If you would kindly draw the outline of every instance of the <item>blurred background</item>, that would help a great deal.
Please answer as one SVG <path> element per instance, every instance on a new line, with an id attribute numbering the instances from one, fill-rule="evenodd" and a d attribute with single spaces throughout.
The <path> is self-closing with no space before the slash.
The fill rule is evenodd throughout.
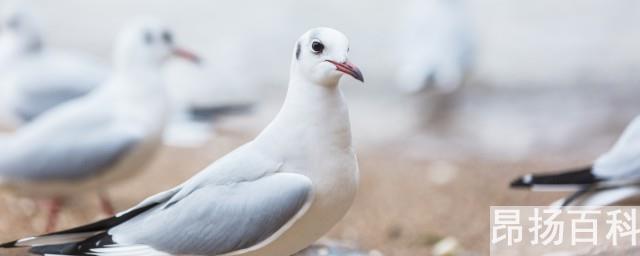
<path id="1" fill-rule="evenodd" d="M 352 210 L 328 236 L 367 250 L 375 250 L 385 255 L 431 255 L 439 241 L 447 240 L 466 255 L 486 255 L 489 251 L 489 205 L 548 205 L 560 194 L 508 190 L 509 181 L 519 175 L 535 171 L 558 170 L 586 165 L 609 148 L 630 120 L 640 112 L 640 31 L 640 2 L 632 0 L 549 0 L 527 1 L 492 0 L 304 1 L 287 0 L 269 1 L 62 0 L 30 2 L 41 21 L 47 45 L 87 52 L 110 65 L 113 42 L 120 28 L 133 18 L 143 15 L 156 16 L 175 29 L 177 41 L 203 56 L 208 65 L 204 71 L 180 62 L 170 64 L 166 71 L 170 93 L 177 87 L 190 102 L 251 102 L 255 105 L 251 114 L 216 120 L 214 136 L 198 147 L 166 147 L 142 176 L 109 190 L 118 209 L 126 209 L 145 197 L 179 184 L 214 160 L 254 137 L 276 114 L 285 95 L 289 68 L 294 42 L 307 29 L 319 26 L 334 27 L 349 36 L 351 47 L 350 60 L 361 68 L 366 79 L 364 86 L 352 79 L 343 79 L 341 84 L 350 107 L 353 134 L 361 171 L 361 189 Z M 0 241 L 39 232 L 44 222 L 32 201 L 3 195 L 0 205 Z M 99 218 L 90 200 L 76 200 L 62 213 L 61 229 Z M 450 66 L 463 65 L 462 71 L 448 72 L 453 79 L 447 80 L 428 74 L 428 69 L 438 65 L 419 61 L 457 56 L 458 61 L 441 61 Z M 431 88 L 406 87 L 406 83 L 432 84 Z M 418 70 L 401 71 L 405 64 Z M 414 74 L 414 81 L 402 80 Z"/>

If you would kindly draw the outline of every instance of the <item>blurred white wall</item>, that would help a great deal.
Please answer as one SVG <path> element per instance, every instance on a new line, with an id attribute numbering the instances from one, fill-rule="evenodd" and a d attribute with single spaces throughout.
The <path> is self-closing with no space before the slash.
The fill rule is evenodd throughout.
<path id="1" fill-rule="evenodd" d="M 478 76 L 501 85 L 514 86 L 532 84 L 557 86 L 595 83 L 609 86 L 618 83 L 639 83 L 640 59 L 640 31 L 635 24 L 640 24 L 640 2 L 632 0 L 494 0 L 472 0 L 472 8 L 480 51 Z"/>
<path id="2" fill-rule="evenodd" d="M 218 51 L 233 45 L 239 48 L 238 61 L 248 69 L 275 82 L 285 82 L 293 43 L 306 29 L 317 26 L 331 26 L 343 31 L 350 37 L 352 46 L 352 60 L 360 65 L 365 72 L 370 86 L 387 88 L 384 83 L 391 74 L 388 70 L 394 67 L 396 44 L 394 40 L 408 0 L 393 1 L 339 0 L 311 1 L 281 0 L 275 1 L 139 0 L 135 1 L 119 0 L 60 0 L 56 1 L 32 0 L 33 4 L 46 22 L 47 40 L 57 46 L 86 49 L 108 59 L 114 36 L 122 25 L 133 17 L 146 14 L 161 17 L 178 31 L 178 40 L 218 62 L 230 61 L 228 57 Z M 640 21 L 640 1 L 630 0 L 468 0 L 469 10 L 478 42 L 477 79 L 499 86 L 544 85 L 560 85 L 590 82 L 595 83 L 626 83 L 637 82 L 640 69 L 640 30 L 636 29 Z M 222 55 L 226 59 L 215 59 Z"/>

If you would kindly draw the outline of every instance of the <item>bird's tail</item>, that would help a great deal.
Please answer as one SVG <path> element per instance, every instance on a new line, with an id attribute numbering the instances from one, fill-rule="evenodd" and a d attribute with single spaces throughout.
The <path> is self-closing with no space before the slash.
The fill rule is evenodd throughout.
<path id="1" fill-rule="evenodd" d="M 33 237 L 29 237 L 6 243 L 0 244 L 0 248 L 7 248 L 30 247 L 30 252 L 39 255 L 97 255 L 92 249 L 104 247 L 114 244 L 111 236 L 108 232 L 109 228 L 114 227 L 158 205 L 160 203 L 153 203 L 146 206 L 122 213 L 112 217 L 86 225 L 66 230 Z"/>
<path id="2" fill-rule="evenodd" d="M 510 183 L 511 188 L 520 188 L 536 190 L 576 190 L 603 180 L 592 173 L 592 167 L 590 166 L 584 168 L 561 172 L 546 174 L 529 174 L 518 178 Z"/>
<path id="3" fill-rule="evenodd" d="M 106 231 L 97 234 L 84 240 L 77 242 L 66 243 L 60 244 L 56 244 L 37 246 L 32 247 L 29 251 L 31 254 L 40 255 L 53 255 L 60 256 L 67 255 L 71 256 L 72 255 L 76 256 L 83 255 L 98 255 L 91 249 L 98 248 L 110 245 L 113 245 L 114 243 L 111 236 Z"/>
<path id="4" fill-rule="evenodd" d="M 0 248 L 7 248 L 30 247 L 30 253 L 37 255 L 85 255 L 83 254 L 79 254 L 79 250 L 83 248 L 79 245 L 83 244 L 87 241 L 94 237 L 103 236 L 107 233 L 105 232 L 81 232 L 83 233 L 61 234 L 51 234 L 38 237 L 25 238 L 0 245 Z"/>

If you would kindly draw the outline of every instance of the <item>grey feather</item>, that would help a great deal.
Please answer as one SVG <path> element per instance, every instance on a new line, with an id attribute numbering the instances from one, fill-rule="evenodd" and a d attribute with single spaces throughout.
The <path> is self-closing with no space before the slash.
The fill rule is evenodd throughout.
<path id="1" fill-rule="evenodd" d="M 9 72 L 3 76 L 2 84 L 12 88 L 10 108 L 23 121 L 31 121 L 42 114 L 64 103 L 85 95 L 105 82 L 109 75 L 108 69 L 87 56 L 61 51 L 46 50 L 18 64 Z"/>
<path id="2" fill-rule="evenodd" d="M 6 144 L 0 146 L 0 177 L 6 180 L 16 180 L 41 181 L 82 179 L 97 175 L 112 165 L 143 139 L 143 135 L 125 128 L 117 122 L 113 122 L 113 117 L 108 110 L 98 110 L 94 106 L 85 104 L 85 100 L 71 102 L 42 117 L 21 130 Z"/>
<path id="3" fill-rule="evenodd" d="M 70 100 L 77 98 L 86 94 L 88 90 L 81 88 L 61 88 L 63 89 L 49 92 L 45 90 L 24 92 L 21 96 L 20 101 L 15 103 L 14 108 L 15 113 L 23 120 L 27 121 L 31 121 L 43 113 L 52 108 Z"/>
<path id="4" fill-rule="evenodd" d="M 226 185 L 217 185 L 201 186 L 167 208 L 157 207 L 109 231 L 116 243 L 123 245 L 146 245 L 158 250 L 175 254 L 217 255 L 249 248 L 262 242 L 274 234 L 299 213 L 309 201 L 312 189 L 311 181 L 306 177 L 298 174 L 284 173 L 277 173 L 252 181 L 248 181 Z"/>
<path id="5" fill-rule="evenodd" d="M 169 200 L 179 192 L 184 187 L 181 185 L 160 193 L 159 193 L 148 198 L 144 200 L 135 206 L 125 211 L 116 214 L 116 216 L 121 216 L 135 210 L 143 208 L 152 205 L 152 204 L 161 203 L 165 202 Z"/>

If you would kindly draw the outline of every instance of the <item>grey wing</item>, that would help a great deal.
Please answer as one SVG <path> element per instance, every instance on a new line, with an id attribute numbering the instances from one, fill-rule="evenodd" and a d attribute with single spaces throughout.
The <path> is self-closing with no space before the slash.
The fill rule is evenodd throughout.
<path id="1" fill-rule="evenodd" d="M 15 79 L 12 86 L 16 87 L 16 98 L 13 106 L 16 113 L 26 121 L 30 121 L 41 114 L 63 103 L 80 97 L 88 93 L 105 81 L 108 74 L 107 69 L 90 59 L 79 55 L 64 53 L 57 53 L 53 52 L 41 57 L 36 62 L 21 68 L 22 72 L 17 72 Z"/>
<path id="2" fill-rule="evenodd" d="M 55 107 L 63 103 L 85 95 L 89 91 L 83 88 L 77 88 L 69 87 L 71 88 L 53 89 L 51 90 L 27 91 L 22 94 L 13 105 L 13 110 L 23 121 L 30 121 L 46 111 Z"/>
<path id="3" fill-rule="evenodd" d="M 81 120 L 71 120 L 69 125 L 55 125 L 33 129 L 29 129 L 19 134 L 1 149 L 0 160 L 0 176 L 5 180 L 47 181 L 60 180 L 73 180 L 82 179 L 97 175 L 112 165 L 143 139 L 142 135 L 102 120 L 85 121 Z"/>
<path id="4" fill-rule="evenodd" d="M 300 214 L 304 213 L 310 204 L 312 196 L 312 184 L 308 178 L 299 174 L 277 173 L 255 180 L 220 186 L 207 186 L 199 188 L 169 207 L 165 208 L 161 207 L 140 215 L 108 232 L 118 245 L 113 247 L 123 253 L 129 245 L 133 250 L 139 246 L 149 246 L 156 250 L 174 254 L 218 255 L 243 250 L 252 250 L 269 241 L 270 237 L 287 228 Z M 97 248 L 96 251 L 108 255 L 110 248 Z"/>

